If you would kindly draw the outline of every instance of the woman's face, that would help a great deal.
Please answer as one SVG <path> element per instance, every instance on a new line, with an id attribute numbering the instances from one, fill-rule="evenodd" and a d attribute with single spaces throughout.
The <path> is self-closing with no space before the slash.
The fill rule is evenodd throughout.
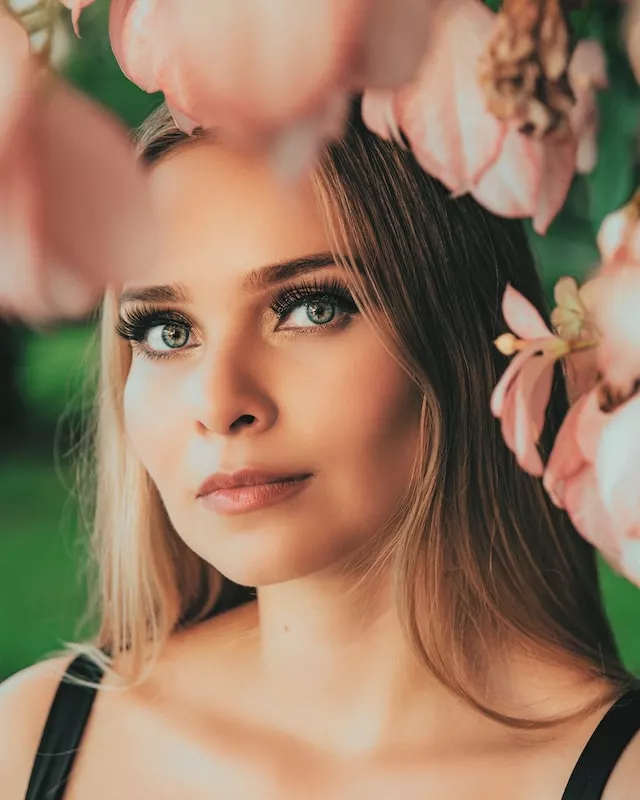
<path id="1" fill-rule="evenodd" d="M 126 430 L 132 446 L 157 487 L 176 532 L 190 548 L 233 581 L 250 587 L 281 582 L 338 567 L 371 539 L 390 516 L 408 480 L 418 442 L 420 395 L 351 301 L 344 272 L 327 257 L 329 245 L 309 182 L 295 188 L 280 182 L 260 156 L 240 154 L 218 144 L 204 143 L 175 152 L 153 168 L 151 185 L 164 239 L 161 260 L 140 280 L 122 287 L 120 333 L 136 339 L 124 397 Z M 242 491 L 198 497 L 201 484 L 215 473 L 232 473 L 246 469 L 264 469 L 276 476 L 311 475 L 289 492 L 261 493 Z M 147 292 L 147 300 L 125 298 Z"/>

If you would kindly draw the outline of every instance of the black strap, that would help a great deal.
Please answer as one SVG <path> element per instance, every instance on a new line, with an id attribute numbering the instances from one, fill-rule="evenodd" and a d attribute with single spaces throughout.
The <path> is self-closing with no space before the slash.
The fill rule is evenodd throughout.
<path id="1" fill-rule="evenodd" d="M 640 729 L 640 686 L 625 693 L 608 711 L 602 719 L 584 748 L 575 766 L 562 796 L 562 800 L 600 800 L 608 780 L 616 764 L 633 737 Z"/>
<path id="2" fill-rule="evenodd" d="M 25 800 L 61 800 L 91 711 L 97 690 L 68 683 L 61 680 L 51 706 L 36 755 Z M 100 682 L 103 676 L 102 670 L 84 655 L 79 655 L 68 667 L 65 674 L 72 675 L 88 681 Z"/>

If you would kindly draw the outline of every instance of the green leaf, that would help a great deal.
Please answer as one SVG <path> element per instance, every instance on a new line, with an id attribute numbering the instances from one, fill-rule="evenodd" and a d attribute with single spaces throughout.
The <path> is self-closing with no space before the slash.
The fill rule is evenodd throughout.
<path id="1" fill-rule="evenodd" d="M 599 264 L 599 255 L 590 222 L 563 214 L 555 220 L 544 237 L 535 233 L 529 220 L 525 224 L 530 244 L 539 264 L 543 283 L 546 293 L 550 297 L 555 284 L 560 277 L 570 274 L 580 282 Z"/>
<path id="2" fill-rule="evenodd" d="M 598 140 L 598 159 L 594 171 L 587 177 L 590 199 L 589 216 L 596 232 L 605 216 L 627 202 L 635 187 L 635 166 L 637 159 L 637 140 L 640 117 L 640 91 L 625 59 L 620 54 L 612 54 L 609 63 L 610 90 L 598 94 L 598 104 L 600 116 L 600 130 Z"/>

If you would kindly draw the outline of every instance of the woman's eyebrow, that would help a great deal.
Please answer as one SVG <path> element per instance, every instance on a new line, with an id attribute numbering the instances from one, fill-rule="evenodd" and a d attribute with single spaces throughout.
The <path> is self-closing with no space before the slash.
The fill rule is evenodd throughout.
<path id="1" fill-rule="evenodd" d="M 271 286 L 291 279 L 303 274 L 330 266 L 335 265 L 335 258 L 333 254 L 327 252 L 304 256 L 267 265 L 250 270 L 244 277 L 242 281 L 242 289 L 250 291 L 259 291 Z"/>
<path id="2" fill-rule="evenodd" d="M 192 302 L 191 296 L 184 284 L 176 283 L 176 284 L 135 287 L 126 290 L 121 293 L 119 300 L 120 306 L 131 301 L 137 301 L 153 303 L 171 302 L 188 304 Z"/>
<path id="3" fill-rule="evenodd" d="M 327 252 L 299 257 L 267 265 L 252 269 L 243 276 L 241 287 L 244 291 L 259 291 L 271 286 L 291 279 L 303 274 L 318 270 L 336 264 L 335 256 Z M 153 303 L 171 302 L 187 304 L 192 303 L 192 297 L 186 286 L 180 283 L 140 287 L 133 287 L 122 292 L 119 299 L 120 305 L 132 301 L 137 301 Z"/>

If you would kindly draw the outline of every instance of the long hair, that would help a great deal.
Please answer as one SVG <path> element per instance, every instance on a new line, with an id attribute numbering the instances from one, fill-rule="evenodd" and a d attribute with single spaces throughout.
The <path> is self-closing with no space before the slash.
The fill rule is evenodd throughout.
<path id="1" fill-rule="evenodd" d="M 623 666 L 602 602 L 595 550 L 549 501 L 538 480 L 520 470 L 502 440 L 499 424 L 489 413 L 490 393 L 507 363 L 491 343 L 505 328 L 500 312 L 502 295 L 508 281 L 548 318 L 541 285 L 521 222 L 493 216 L 468 196 L 453 199 L 442 185 L 422 170 L 409 150 L 377 138 L 362 124 L 356 100 L 344 138 L 324 147 L 312 180 L 334 252 L 351 277 L 356 300 L 382 341 L 422 393 L 422 408 L 419 455 L 407 497 L 393 525 L 376 544 L 376 559 L 367 565 L 367 575 L 383 570 L 392 575 L 400 623 L 426 670 L 484 715 L 514 728 L 547 728 L 591 712 L 617 698 L 638 679 Z M 92 481 L 92 547 L 96 587 L 88 614 L 97 620 L 97 633 L 87 641 L 66 643 L 64 653 L 86 653 L 123 688 L 145 679 L 169 634 L 253 598 L 253 590 L 236 586 L 188 548 L 173 530 L 156 489 L 127 440 L 123 422 L 122 397 L 130 361 L 129 347 L 114 334 L 117 297 L 108 289 L 101 309 L 100 376 L 95 429 L 81 472 Z M 493 658 L 515 642 L 553 663 L 568 663 L 582 670 L 588 680 L 605 680 L 611 695 L 568 716 L 535 720 L 505 715 L 485 702 L 478 677 L 490 673 Z M 215 136 L 197 129 L 190 138 L 178 129 L 164 104 L 147 119 L 134 135 L 139 158 L 150 167 L 173 151 Z M 560 369 L 555 376 L 542 447 L 546 453 L 568 406 Z M 115 658 L 127 651 L 128 675 L 114 673 Z"/>

